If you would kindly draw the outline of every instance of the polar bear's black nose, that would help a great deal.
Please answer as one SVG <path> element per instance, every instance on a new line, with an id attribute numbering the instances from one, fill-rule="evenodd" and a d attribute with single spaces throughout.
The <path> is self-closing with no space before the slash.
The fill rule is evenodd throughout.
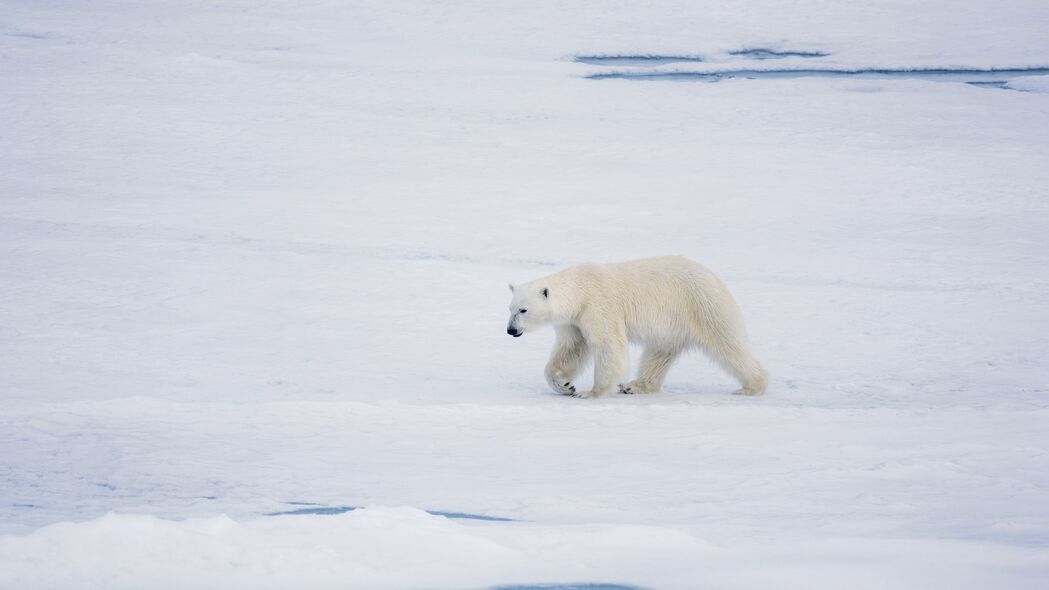
<path id="1" fill-rule="evenodd" d="M 508 328 L 507 331 L 508 334 L 514 337 L 518 337 L 521 336 L 521 332 L 514 328 Z"/>

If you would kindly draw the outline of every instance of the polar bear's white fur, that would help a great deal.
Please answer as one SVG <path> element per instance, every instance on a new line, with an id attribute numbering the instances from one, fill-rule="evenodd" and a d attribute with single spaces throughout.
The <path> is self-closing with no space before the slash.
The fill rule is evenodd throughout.
<path id="1" fill-rule="evenodd" d="M 749 350 L 742 314 L 727 288 L 709 269 L 684 257 L 668 256 L 611 264 L 582 264 L 531 282 L 510 286 L 513 295 L 507 332 L 516 337 L 544 325 L 552 324 L 558 336 L 544 375 L 558 393 L 583 397 L 601 396 L 618 387 L 622 393 L 647 393 L 659 391 L 673 362 L 684 350 L 700 349 L 742 384 L 737 394 L 756 395 L 763 393 L 767 379 L 765 371 Z M 593 390 L 579 393 L 571 382 L 591 356 L 596 364 Z M 626 383 L 629 361 L 628 342 L 640 343 L 645 347 L 638 378 Z"/>

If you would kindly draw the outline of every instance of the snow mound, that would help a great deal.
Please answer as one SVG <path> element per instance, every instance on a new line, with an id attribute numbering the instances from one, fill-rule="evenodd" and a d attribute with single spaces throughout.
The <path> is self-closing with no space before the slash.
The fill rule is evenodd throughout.
<path id="1" fill-rule="evenodd" d="M 612 524 L 555 526 L 534 523 L 460 522 L 412 508 L 370 507 L 332 516 L 287 516 L 237 522 L 226 516 L 175 521 L 144 515 L 109 514 L 89 522 L 52 524 L 25 535 L 0 535 L 0 588 L 107 588 L 193 589 L 198 588 L 515 588 L 694 588 L 698 586 L 745 588 L 874 588 L 905 587 L 918 581 L 930 582 L 924 588 L 992 587 L 994 582 L 1010 582 L 1002 587 L 1035 587 L 1028 573 L 1046 568 L 1049 552 L 1042 549 L 994 546 L 986 543 L 930 540 L 840 538 L 817 543 L 803 542 L 748 547 L 717 547 L 689 533 L 669 527 Z"/>
<path id="2" fill-rule="evenodd" d="M 333 516 L 290 516 L 260 519 L 239 523 L 226 516 L 175 521 L 144 515 L 111 514 L 83 523 L 56 523 L 24 536 L 0 536 L 0 588 L 276 588 L 343 587 L 362 588 L 485 587 L 501 584 L 622 580 L 637 582 L 661 570 L 675 571 L 712 549 L 692 535 L 666 528 L 629 525 L 554 527 L 542 525 L 465 524 L 413 508 L 371 507 Z M 652 553 L 638 553 L 642 546 Z"/>

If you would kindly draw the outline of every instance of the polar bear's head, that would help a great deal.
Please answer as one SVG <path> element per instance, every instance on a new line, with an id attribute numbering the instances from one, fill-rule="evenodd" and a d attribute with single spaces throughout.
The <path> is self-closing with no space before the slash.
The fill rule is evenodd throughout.
<path id="1" fill-rule="evenodd" d="M 509 285 L 512 295 L 512 300 L 509 306 L 510 316 L 506 333 L 514 337 L 519 337 L 528 331 L 553 322 L 553 316 L 550 299 L 551 294 L 549 288 L 539 283 L 529 283 L 517 286 Z"/>

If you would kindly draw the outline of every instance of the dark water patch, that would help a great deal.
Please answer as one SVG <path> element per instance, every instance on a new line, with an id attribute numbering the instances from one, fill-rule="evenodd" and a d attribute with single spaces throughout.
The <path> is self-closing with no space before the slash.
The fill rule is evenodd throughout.
<path id="1" fill-rule="evenodd" d="M 362 508 L 358 506 L 329 506 L 308 502 L 286 502 L 290 506 L 303 506 L 303 508 L 266 513 L 267 516 L 301 515 L 339 515 Z M 427 514 L 453 519 L 458 519 L 500 522 L 513 522 L 513 519 L 501 517 L 470 513 L 427 510 Z"/>
<path id="2" fill-rule="evenodd" d="M 621 584 L 522 584 L 511 586 L 497 586 L 489 590 L 646 590 L 638 586 L 628 586 Z"/>
<path id="3" fill-rule="evenodd" d="M 813 77 L 826 78 L 871 79 L 908 79 L 944 82 L 956 82 L 995 88 L 1007 88 L 1009 79 L 1022 76 L 1049 74 L 1049 67 L 1032 67 L 1028 68 L 989 69 L 970 69 L 966 68 L 950 69 L 941 68 L 891 69 L 743 69 L 708 72 L 650 72 L 616 71 L 591 74 L 587 79 L 667 80 L 715 82 L 727 79 L 788 79 Z"/>
<path id="4" fill-rule="evenodd" d="M 1008 80 L 991 80 L 987 81 L 971 81 L 965 82 L 970 85 L 989 88 L 1010 89 L 1008 86 Z"/>
<path id="5" fill-rule="evenodd" d="M 351 506 L 327 506 L 313 505 L 310 507 L 302 508 L 285 511 L 272 512 L 265 515 L 269 516 L 300 515 L 335 515 L 342 514 L 359 509 L 361 507 Z M 310 503 L 288 503 L 292 505 L 307 505 Z"/>
<path id="6" fill-rule="evenodd" d="M 443 517 L 447 519 L 462 519 L 470 521 L 487 521 L 501 523 L 511 523 L 515 520 L 502 517 L 490 517 L 486 514 L 472 514 L 468 512 L 446 512 L 439 510 L 426 510 L 436 517 Z"/>
<path id="7" fill-rule="evenodd" d="M 830 53 L 815 51 L 803 51 L 775 50 L 767 48 L 751 48 L 732 51 L 728 52 L 731 55 L 745 57 L 751 59 L 763 60 L 774 59 L 782 59 L 791 57 L 810 58 L 816 58 L 827 57 Z"/>
<path id="8" fill-rule="evenodd" d="M 606 66 L 644 66 L 653 67 L 667 64 L 689 62 L 702 62 L 704 58 L 697 56 L 678 56 L 642 54 L 638 55 L 609 55 L 575 56 L 574 61 L 591 65 Z"/>

